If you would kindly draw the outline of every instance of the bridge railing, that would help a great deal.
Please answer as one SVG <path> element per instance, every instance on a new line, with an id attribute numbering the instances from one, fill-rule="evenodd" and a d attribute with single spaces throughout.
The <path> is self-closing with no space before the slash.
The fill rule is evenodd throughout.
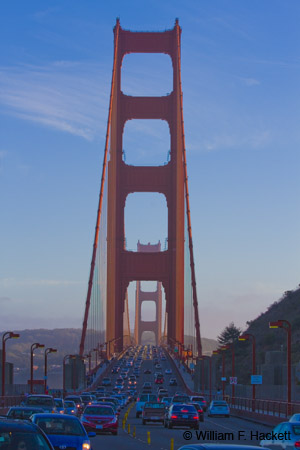
<path id="1" fill-rule="evenodd" d="M 260 399 L 242 398 L 237 397 L 233 398 L 227 397 L 226 399 L 230 405 L 231 409 L 241 411 L 249 412 L 265 416 L 271 416 L 275 417 L 279 419 L 286 419 L 296 413 L 300 413 L 300 403 L 289 403 L 285 401 L 280 401 L 264 399 Z"/>

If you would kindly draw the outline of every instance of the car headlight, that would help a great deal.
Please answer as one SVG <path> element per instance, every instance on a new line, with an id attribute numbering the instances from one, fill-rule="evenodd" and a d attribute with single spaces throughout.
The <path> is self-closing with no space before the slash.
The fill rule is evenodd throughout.
<path id="1" fill-rule="evenodd" d="M 82 444 L 82 450 L 90 450 L 91 448 L 91 446 L 89 442 L 86 442 Z"/>

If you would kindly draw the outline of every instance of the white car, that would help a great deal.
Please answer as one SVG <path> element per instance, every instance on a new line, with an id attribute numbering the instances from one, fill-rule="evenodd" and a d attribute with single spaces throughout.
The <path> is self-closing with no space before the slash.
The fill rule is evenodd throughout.
<path id="1" fill-rule="evenodd" d="M 169 368 L 170 369 L 165 369 L 165 374 L 169 374 L 168 375 L 172 374 L 172 370 Z"/>
<path id="2" fill-rule="evenodd" d="M 222 416 L 229 417 L 230 415 L 230 410 L 228 405 L 226 401 L 220 400 L 213 400 L 210 404 L 208 410 L 208 415 L 209 417 L 214 416 Z"/>

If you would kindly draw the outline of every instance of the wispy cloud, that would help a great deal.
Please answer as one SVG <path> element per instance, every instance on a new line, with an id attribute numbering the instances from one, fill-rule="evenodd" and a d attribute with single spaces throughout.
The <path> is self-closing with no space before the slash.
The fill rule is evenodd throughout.
<path id="1" fill-rule="evenodd" d="M 228 134 L 221 134 L 213 136 L 212 137 L 201 142 L 198 142 L 197 145 L 191 145 L 190 148 L 191 150 L 200 148 L 207 151 L 216 151 L 222 149 L 233 148 L 242 150 L 251 148 L 254 149 L 258 149 L 263 147 L 271 141 L 271 134 L 269 130 L 257 130 L 256 132 L 248 133 L 247 135 L 243 134 L 236 133 Z"/>
<path id="2" fill-rule="evenodd" d="M 0 112 L 33 122 L 81 137 L 88 140 L 93 140 L 99 131 L 105 127 L 108 102 L 109 82 L 103 79 L 100 65 L 85 65 L 74 62 L 58 61 L 45 67 L 25 66 L 10 68 L 0 68 Z"/>
<path id="3" fill-rule="evenodd" d="M 82 281 L 66 280 L 40 279 L 26 279 L 6 278 L 2 278 L 4 279 L 0 279 L 0 286 L 4 287 L 23 286 L 65 286 L 78 285 L 84 283 L 86 283 Z"/>
<path id="4" fill-rule="evenodd" d="M 240 78 L 241 82 L 245 85 L 250 87 L 259 85 L 261 84 L 259 80 L 252 78 Z"/>

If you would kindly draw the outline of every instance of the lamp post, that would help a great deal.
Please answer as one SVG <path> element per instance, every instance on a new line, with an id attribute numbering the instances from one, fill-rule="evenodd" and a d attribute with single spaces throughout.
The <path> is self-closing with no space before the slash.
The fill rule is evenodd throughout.
<path id="1" fill-rule="evenodd" d="M 45 358 L 44 369 L 44 392 L 46 395 L 47 387 L 47 357 L 49 353 L 53 353 L 57 352 L 57 349 L 51 348 L 47 348 L 45 349 L 45 353 L 44 360 Z"/>
<path id="2" fill-rule="evenodd" d="M 33 391 L 33 359 L 34 353 L 33 353 L 35 349 L 40 348 L 44 348 L 45 346 L 44 344 L 36 343 L 35 343 L 31 345 L 31 367 L 30 384 L 30 392 L 32 395 Z"/>
<path id="3" fill-rule="evenodd" d="M 256 342 L 255 337 L 253 334 L 247 333 L 240 336 L 239 336 L 238 340 L 241 341 L 251 340 L 252 342 L 252 375 L 256 375 Z M 255 385 L 256 384 L 252 384 L 252 410 L 255 410 L 256 387 Z"/>
<path id="4" fill-rule="evenodd" d="M 279 321 L 269 323 L 269 328 L 282 328 L 286 330 L 287 334 L 287 393 L 288 413 L 289 413 L 291 401 L 291 325 L 289 321 L 285 320 L 277 320 Z"/>
<path id="5" fill-rule="evenodd" d="M 70 355 L 65 355 L 63 359 L 63 398 L 65 395 L 66 390 L 65 385 L 65 364 L 67 359 L 75 358 L 75 355 L 69 354 Z"/>
<path id="6" fill-rule="evenodd" d="M 16 333 L 10 332 L 5 332 L 2 337 L 2 388 L 1 392 L 3 397 L 5 396 L 5 373 L 6 353 L 6 341 L 9 339 L 15 338 L 19 338 L 20 336 L 21 335 Z"/>

